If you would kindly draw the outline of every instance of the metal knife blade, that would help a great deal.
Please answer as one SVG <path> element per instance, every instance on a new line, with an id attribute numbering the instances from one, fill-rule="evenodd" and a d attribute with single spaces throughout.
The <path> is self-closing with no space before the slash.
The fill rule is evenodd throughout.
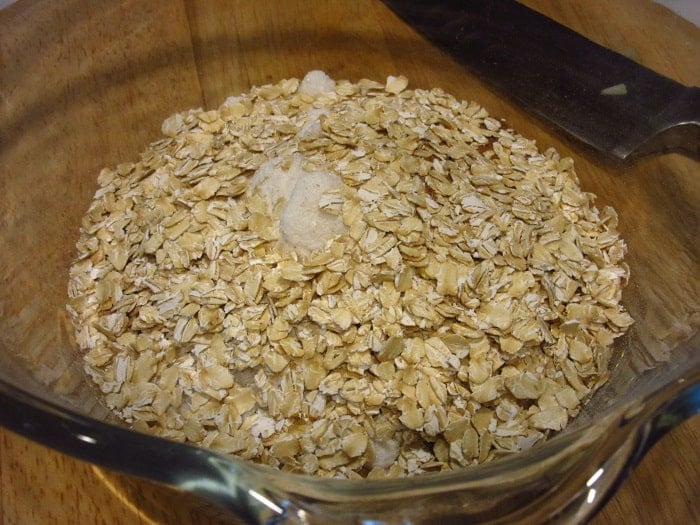
<path id="1" fill-rule="evenodd" d="M 472 72 L 536 114 L 598 150 L 621 159 L 670 150 L 678 150 L 696 157 L 700 152 L 700 87 L 687 87 L 591 41 L 560 24 L 512 0 L 383 0 L 391 9 L 424 36 L 463 64 Z"/>

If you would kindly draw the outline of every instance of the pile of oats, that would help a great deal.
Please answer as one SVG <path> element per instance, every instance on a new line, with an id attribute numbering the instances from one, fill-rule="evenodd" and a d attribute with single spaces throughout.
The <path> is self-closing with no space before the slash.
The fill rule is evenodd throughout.
<path id="1" fill-rule="evenodd" d="M 114 412 L 135 429 L 199 445 L 289 471 L 345 478 L 396 477 L 465 467 L 529 448 L 565 426 L 607 377 L 612 343 L 633 322 L 619 302 L 629 271 L 622 261 L 626 247 L 616 230 L 617 219 L 613 209 L 596 210 L 592 194 L 581 191 L 571 161 L 550 150 L 540 154 L 534 143 L 509 130 L 474 102 L 461 102 L 440 90 L 408 89 L 405 77 L 389 77 L 386 83 L 334 81 L 317 71 L 302 80 L 288 79 L 227 100 L 217 111 L 194 110 L 172 116 L 163 123 L 164 138 L 149 146 L 138 161 L 100 172 L 99 189 L 83 221 L 77 259 L 70 270 L 69 306 L 87 371 Z"/>

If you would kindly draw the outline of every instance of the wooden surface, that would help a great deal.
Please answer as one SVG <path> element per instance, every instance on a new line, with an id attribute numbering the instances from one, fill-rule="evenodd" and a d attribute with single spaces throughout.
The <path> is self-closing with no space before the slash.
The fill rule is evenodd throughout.
<path id="1" fill-rule="evenodd" d="M 61 0 L 30 2 L 21 0 L 0 15 L 0 107 L 3 111 L 0 148 L 7 166 L 27 173 L 18 202 L 41 200 L 45 215 L 31 222 L 53 247 L 38 264 L 30 252 L 16 264 L 18 274 L 27 278 L 3 283 L 19 301 L 41 294 L 50 308 L 61 309 L 66 287 L 60 278 L 72 253 L 80 212 L 67 216 L 57 201 L 83 211 L 93 192 L 95 176 L 101 166 L 131 159 L 157 136 L 161 120 L 171 112 L 195 106 L 214 107 L 235 91 L 320 68 L 337 78 L 384 78 L 387 74 L 406 73 L 414 86 L 430 87 L 438 85 L 462 98 L 473 98 L 544 147 L 553 145 L 576 160 L 583 181 L 601 196 L 601 204 L 614 202 L 625 222 L 630 246 L 642 245 L 646 236 L 659 243 L 646 260 L 641 255 L 637 266 L 642 282 L 657 279 L 659 253 L 690 253 L 669 263 L 683 276 L 697 261 L 697 253 L 686 247 L 697 244 L 697 229 L 679 231 L 673 224 L 697 213 L 698 196 L 698 163 L 675 155 L 645 160 L 629 169 L 602 166 L 583 150 L 533 120 L 427 44 L 377 2 L 368 0 L 354 2 L 249 0 L 232 3 L 226 0 L 186 1 L 117 1 L 104 3 Z M 96 523 L 217 523 L 215 519 L 163 489 L 76 461 L 0 429 L 0 522 L 5 524 Z M 643 0 L 527 0 L 530 5 L 591 38 L 688 85 L 700 85 L 700 30 L 657 5 Z M 624 523 L 700 523 L 700 455 L 700 419 L 696 417 L 662 440 L 592 523 L 597 525 Z M 667 341 L 675 335 L 669 325 L 682 332 L 697 322 L 695 283 L 679 279 L 658 289 L 659 304 L 647 305 L 648 325 L 666 329 L 659 337 Z M 39 191 L 51 173 L 69 170 L 82 176 L 73 186 L 57 185 L 50 199 Z M 629 188 L 615 189 L 612 177 L 601 176 L 614 170 L 631 179 Z M 658 221 L 657 209 L 675 208 Z M 2 244 L 18 241 L 3 231 Z M 0 194 L 11 195 L 13 188 L 0 186 Z M 630 199 L 620 198 L 628 189 Z"/>

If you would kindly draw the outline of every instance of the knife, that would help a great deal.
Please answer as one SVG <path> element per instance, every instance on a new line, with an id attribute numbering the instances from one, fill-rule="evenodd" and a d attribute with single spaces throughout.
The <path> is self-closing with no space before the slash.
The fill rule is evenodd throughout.
<path id="1" fill-rule="evenodd" d="M 512 0 L 383 0 L 396 14 L 420 33 L 464 65 L 473 73 L 516 101 L 577 139 L 610 156 L 625 160 L 648 154 L 675 150 L 697 157 L 700 152 L 700 88 L 684 86 L 590 40 L 527 7 Z"/>

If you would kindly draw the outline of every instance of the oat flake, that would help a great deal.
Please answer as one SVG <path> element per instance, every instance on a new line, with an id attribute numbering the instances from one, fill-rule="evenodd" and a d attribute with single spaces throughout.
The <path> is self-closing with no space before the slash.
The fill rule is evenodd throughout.
<path id="1" fill-rule="evenodd" d="M 133 428 L 291 471 L 336 477 L 394 477 L 461 468 L 529 448 L 565 426 L 607 377 L 612 344 L 633 322 L 619 302 L 628 274 L 614 210 L 596 210 L 594 196 L 581 190 L 571 161 L 550 150 L 541 153 L 535 144 L 503 126 L 475 102 L 460 101 L 438 89 L 409 89 L 404 76 L 391 76 L 385 81 L 336 82 L 318 71 L 303 80 L 289 79 L 230 98 L 215 111 L 191 110 L 171 116 L 163 124 L 164 138 L 150 145 L 136 162 L 101 171 L 98 190 L 82 223 L 77 258 L 70 269 L 69 306 L 87 372 L 103 394 L 105 403 Z"/>

